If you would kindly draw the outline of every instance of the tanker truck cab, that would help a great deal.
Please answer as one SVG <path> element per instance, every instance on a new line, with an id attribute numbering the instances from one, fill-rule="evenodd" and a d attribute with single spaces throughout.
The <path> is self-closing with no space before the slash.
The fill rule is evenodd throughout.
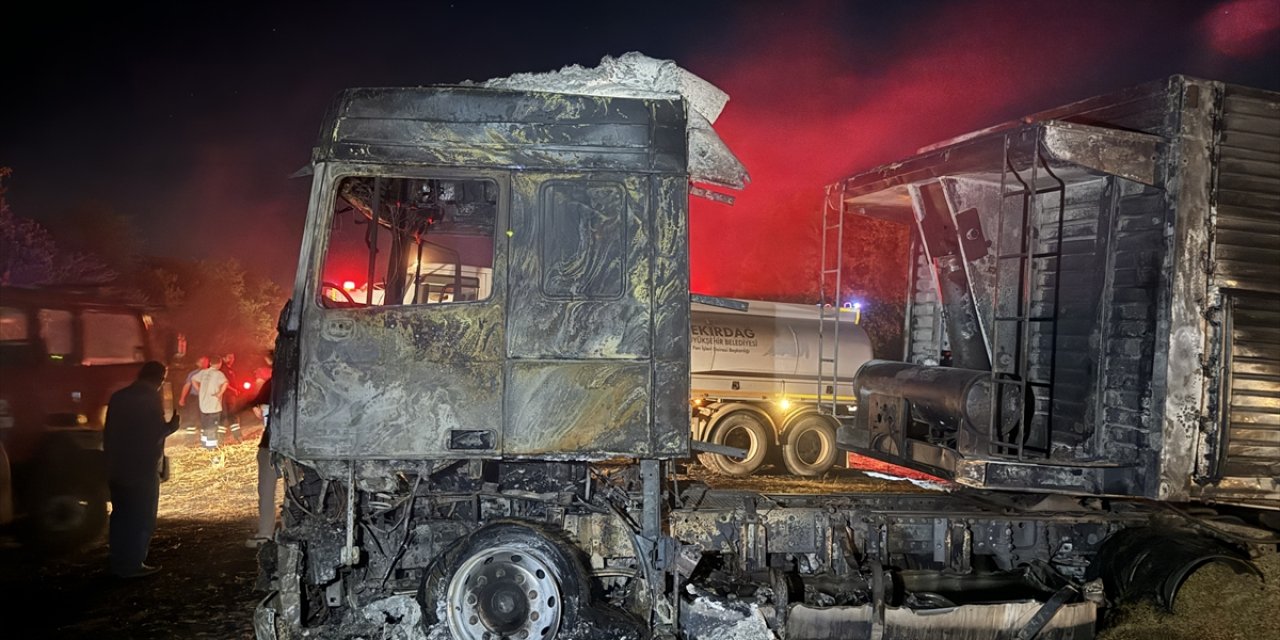
<path id="1" fill-rule="evenodd" d="M 870 339 L 851 313 L 820 309 L 815 305 L 749 300 L 717 299 L 698 296 L 691 307 L 691 376 L 692 432 L 696 447 L 706 448 L 703 442 L 741 450 L 741 455 L 701 450 L 697 459 L 710 471 L 735 476 L 751 475 L 767 464 L 783 464 L 788 472 L 800 476 L 820 476 L 835 465 L 840 455 L 835 441 L 836 429 L 854 416 L 857 401 L 851 384 L 853 375 L 871 356 Z M 838 362 L 830 357 L 838 352 Z"/>
<path id="2" fill-rule="evenodd" d="M 678 104 L 580 98 L 577 104 L 555 105 L 542 95 L 461 87 L 400 94 L 361 89 L 342 95 L 336 135 L 317 149 L 311 217 L 294 299 L 286 311 L 281 362 L 298 376 L 278 396 L 282 448 L 306 459 L 493 459 L 528 456 L 598 459 L 644 455 L 671 457 L 687 453 L 688 433 L 666 434 L 652 428 L 656 420 L 683 414 L 687 309 L 687 285 L 666 284 L 687 274 L 687 255 L 657 243 L 687 205 L 683 113 Z M 517 135 L 496 143 L 467 139 L 402 147 L 382 143 L 403 123 L 383 115 L 411 100 L 429 126 L 454 129 L 463 139 L 471 129 L 497 129 L 480 123 L 506 118 L 510 104 L 529 111 L 526 133 L 567 135 L 579 118 L 570 109 L 600 111 L 593 126 L 614 131 L 629 148 L 584 138 L 567 147 L 522 142 Z M 457 116 L 435 110 L 454 103 L 470 111 Z M 606 336 L 587 329 L 603 323 L 617 329 Z M 658 342 L 653 335 L 679 330 L 680 336 Z M 665 312 L 672 298 L 683 298 L 685 303 Z"/>

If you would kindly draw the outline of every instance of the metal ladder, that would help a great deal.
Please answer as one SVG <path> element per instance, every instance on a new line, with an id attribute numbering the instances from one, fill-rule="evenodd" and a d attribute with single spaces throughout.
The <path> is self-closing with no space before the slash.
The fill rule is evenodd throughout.
<path id="1" fill-rule="evenodd" d="M 1019 172 L 1010 156 L 1013 132 L 1005 135 L 1000 189 L 1001 198 L 995 246 L 997 282 L 993 295 L 993 340 L 991 414 L 989 432 L 992 455 L 1011 456 L 1023 461 L 1029 457 L 1025 445 L 1036 414 L 1037 389 L 1046 401 L 1045 438 L 1046 445 L 1053 418 L 1053 391 L 1056 366 L 1057 322 L 1062 266 L 1061 258 L 1065 212 L 1065 184 L 1050 168 L 1041 151 L 1041 129 L 1036 127 L 1031 166 Z M 1055 258 L 1052 311 L 1046 315 L 1030 316 L 1035 273 L 1035 260 Z M 1050 337 L 1047 378 L 1030 378 L 1031 329 L 1033 324 L 1047 326 Z M 1056 220 L 1057 237 L 1052 251 L 1032 252 L 1040 233 L 1038 222 L 1047 211 L 1041 208 L 1041 196 L 1057 193 Z M 1004 265 L 1009 261 L 1016 261 L 1018 278 L 1015 289 L 1017 297 L 1011 315 L 1007 315 L 1000 293 L 1008 288 L 998 280 L 1004 276 Z M 1019 238 L 1016 247 L 1006 247 L 1006 202 L 1017 199 Z M 1011 434 L 1001 433 L 1007 412 L 1002 400 L 1011 392 L 1020 400 L 1022 411 Z M 1013 332 L 1016 351 L 1011 359 L 1001 350 L 1008 341 L 1009 332 Z M 1052 184 L 1043 188 L 1038 186 L 1041 170 Z"/>
<path id="2" fill-rule="evenodd" d="M 831 416 L 837 416 L 840 330 L 840 298 L 842 286 L 843 230 L 845 219 L 843 189 L 843 184 L 839 193 L 839 206 L 831 206 L 832 190 L 828 188 L 821 215 L 822 237 L 819 286 L 818 375 L 817 403 L 820 411 Z M 834 252 L 830 246 L 833 231 L 835 235 Z M 833 329 L 828 332 L 828 320 L 834 320 Z M 830 389 L 828 398 L 828 380 Z"/>

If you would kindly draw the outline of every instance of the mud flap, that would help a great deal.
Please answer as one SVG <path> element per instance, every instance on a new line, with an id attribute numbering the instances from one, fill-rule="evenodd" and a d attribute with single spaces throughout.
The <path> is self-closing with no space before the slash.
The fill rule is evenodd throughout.
<path id="1" fill-rule="evenodd" d="M 997 604 L 977 604 L 927 610 L 885 607 L 883 626 L 877 623 L 873 605 L 816 608 L 805 605 L 795 605 L 790 608 L 787 619 L 786 640 L 868 639 L 881 638 L 888 640 L 932 640 L 938 638 L 953 640 L 1015 640 L 1045 605 L 1032 600 Z M 1062 605 L 1034 638 L 1038 640 L 1083 640 L 1093 638 L 1096 618 L 1096 604 L 1086 601 Z"/>

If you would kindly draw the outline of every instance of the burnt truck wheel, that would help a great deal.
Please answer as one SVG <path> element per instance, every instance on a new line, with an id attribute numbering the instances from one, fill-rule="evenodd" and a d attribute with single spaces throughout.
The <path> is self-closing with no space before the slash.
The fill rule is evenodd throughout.
<path id="1" fill-rule="evenodd" d="M 765 462 L 770 446 L 769 428 L 759 416 L 746 411 L 738 411 L 727 416 L 718 423 L 713 433 L 712 442 L 741 449 L 747 452 L 745 457 L 739 458 L 716 454 L 710 454 L 714 459 L 717 471 L 732 476 L 748 476 L 756 472 Z"/>
<path id="2" fill-rule="evenodd" d="M 810 477 L 819 476 L 827 472 L 835 463 L 838 453 L 835 441 L 835 429 L 829 420 L 820 415 L 813 415 L 802 418 L 788 431 L 782 451 L 785 466 L 794 475 Z"/>
<path id="3" fill-rule="evenodd" d="M 443 621 L 455 640 L 497 640 L 503 638 L 526 640 L 551 640 L 561 631 L 576 628 L 583 609 L 590 605 L 590 582 L 568 544 L 557 540 L 552 533 L 527 524 L 504 522 L 490 525 L 480 529 L 455 544 L 429 571 L 420 594 L 426 619 L 430 625 Z"/>

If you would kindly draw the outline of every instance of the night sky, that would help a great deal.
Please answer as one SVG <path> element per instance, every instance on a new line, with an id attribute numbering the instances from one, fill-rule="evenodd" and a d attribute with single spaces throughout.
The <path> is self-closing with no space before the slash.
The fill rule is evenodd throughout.
<path id="1" fill-rule="evenodd" d="M 807 243 L 823 184 L 911 153 L 920 146 L 1047 108 L 1177 73 L 1280 90 L 1280 0 L 1109 2 L 1032 2 L 979 0 L 946 2 L 650 2 L 520 3 L 459 2 L 265 3 L 237 8 L 234 3 L 93 3 L 84 8 L 53 2 L 6 12 L 1 47 L 5 81 L 0 86 L 0 165 L 13 168 L 7 198 L 15 214 L 39 219 L 58 235 L 60 218 L 72 207 L 93 206 L 134 216 L 151 253 L 198 258 L 231 256 L 282 283 L 291 282 L 306 204 L 308 180 L 287 177 L 307 162 L 323 111 L 342 87 L 449 83 L 598 63 L 601 57 L 635 51 L 675 62 L 726 90 L 731 99 L 716 128 L 752 174 L 752 183 L 733 207 L 694 199 L 693 289 L 712 293 L 753 281 L 744 264 L 787 270 L 775 253 Z"/>

